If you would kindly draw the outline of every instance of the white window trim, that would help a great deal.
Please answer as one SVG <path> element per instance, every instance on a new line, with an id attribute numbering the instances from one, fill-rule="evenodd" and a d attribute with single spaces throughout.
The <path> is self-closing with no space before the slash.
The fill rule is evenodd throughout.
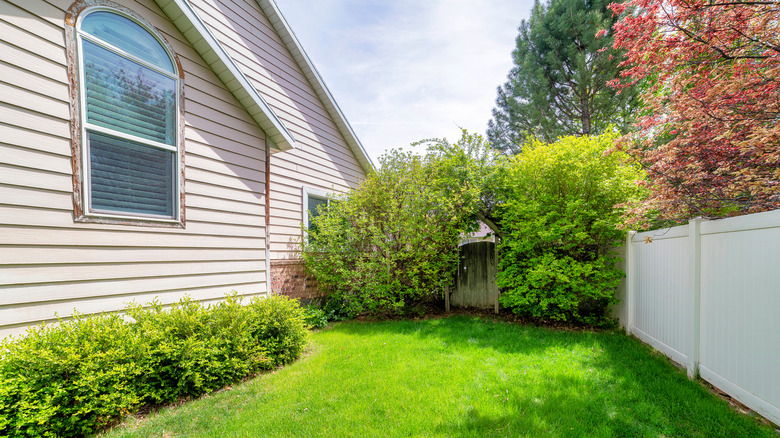
<path id="1" fill-rule="evenodd" d="M 106 218 L 122 220 L 154 222 L 166 224 L 182 224 L 182 179 L 181 116 L 181 94 L 182 80 L 178 64 L 171 49 L 165 41 L 161 39 L 156 30 L 134 16 L 119 9 L 107 6 L 91 6 L 80 12 L 75 27 L 76 52 L 74 61 L 78 66 L 79 113 L 81 130 L 80 135 L 81 164 L 82 176 L 81 184 L 83 216 L 87 218 Z M 91 124 L 87 120 L 85 74 L 83 66 L 84 57 L 83 44 L 84 39 L 175 80 L 175 114 L 174 145 L 169 145 Z M 95 131 L 161 149 L 175 152 L 173 179 L 172 184 L 175 188 L 173 195 L 173 217 L 146 214 L 98 210 L 91 208 L 91 170 L 87 131 Z M 174 72 L 169 72 L 122 50 L 82 30 L 81 26 L 83 19 L 92 13 L 104 11 L 119 15 L 128 19 L 139 25 L 157 40 L 169 56 Z"/>
<path id="2" fill-rule="evenodd" d="M 306 187 L 302 187 L 302 210 L 304 229 L 304 238 L 307 238 L 307 233 L 306 231 L 309 227 L 309 217 L 308 202 L 310 197 L 319 199 L 326 200 L 329 206 L 332 195 L 333 197 L 333 192 L 330 192 L 318 189 Z"/>

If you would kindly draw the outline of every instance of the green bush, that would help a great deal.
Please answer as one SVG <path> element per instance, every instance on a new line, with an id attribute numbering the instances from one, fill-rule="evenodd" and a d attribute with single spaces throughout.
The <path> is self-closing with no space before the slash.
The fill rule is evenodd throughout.
<path id="1" fill-rule="evenodd" d="M 314 328 L 318 329 L 323 328 L 327 326 L 329 321 L 325 310 L 319 307 L 312 305 L 308 305 L 310 306 L 303 307 L 304 315 L 304 319 L 306 323 L 309 328 Z"/>
<path id="2" fill-rule="evenodd" d="M 366 178 L 360 187 L 338 198 L 312 221 L 302 255 L 308 271 L 316 278 L 322 290 L 344 304 L 348 314 L 368 313 L 378 315 L 408 314 L 421 302 L 440 295 L 449 284 L 457 267 L 458 243 L 463 233 L 476 227 L 474 210 L 481 194 L 481 181 L 475 181 L 470 165 L 479 161 L 474 157 L 484 158 L 488 149 L 481 137 L 464 133 L 463 139 L 453 145 L 444 140 L 434 140 L 428 143 L 428 153 L 424 156 L 394 150 L 380 157 L 380 166 Z"/>
<path id="3" fill-rule="evenodd" d="M 146 377 L 139 382 L 140 391 L 145 397 L 143 401 L 150 403 L 167 403 L 182 397 L 192 397 L 220 388 L 229 383 L 272 366 L 263 346 L 251 334 L 251 322 L 254 318 L 253 312 L 241 305 L 236 295 L 232 295 L 214 306 L 204 307 L 201 303 L 185 298 L 168 309 L 163 309 L 159 303 L 153 303 L 147 308 L 136 305 L 128 307 L 127 313 L 136 320 L 134 329 L 146 340 L 139 362 L 143 369 Z M 268 300 L 278 300 L 274 296 Z"/>
<path id="4" fill-rule="evenodd" d="M 4 340 L 0 352 L 0 436 L 78 436 L 87 434 L 110 423 L 139 403 L 142 397 L 136 390 L 135 381 L 143 374 L 136 360 L 142 344 L 136 332 L 117 315 L 105 315 L 90 317 L 76 315 L 72 320 L 56 325 L 43 325 L 31 328 L 26 336 L 13 340 Z"/>
<path id="5" fill-rule="evenodd" d="M 165 310 L 157 302 L 146 308 L 136 305 L 128 306 L 127 313 L 136 321 L 128 322 L 120 315 L 77 316 L 60 324 L 32 327 L 24 337 L 5 339 L 0 346 L 0 436 L 79 436 L 91 434 L 144 404 L 170 402 L 182 397 L 195 397 L 274 366 L 289 363 L 301 354 L 307 334 L 302 311 L 296 302 L 280 296 L 253 299 L 247 306 L 242 306 L 237 295 L 233 294 L 217 304 L 206 307 L 187 298 Z"/>
<path id="6" fill-rule="evenodd" d="M 616 134 L 609 133 L 598 137 L 565 137 L 550 145 L 536 141 L 524 146 L 523 151 L 507 163 L 501 203 L 495 208 L 504 234 L 500 249 L 500 267 L 496 282 L 502 290 L 501 303 L 519 314 L 544 319 L 602 325 L 609 321 L 605 310 L 615 301 L 614 290 L 623 274 L 617 265 L 618 257 L 611 249 L 621 244 L 624 233 L 618 229 L 622 212 L 614 206 L 639 197 L 643 194 L 634 182 L 643 178 L 642 170 L 626 163 L 623 153 L 604 154 L 613 144 Z"/>
<path id="7" fill-rule="evenodd" d="M 303 308 L 306 322 L 310 328 L 323 328 L 327 326 L 330 321 L 344 321 L 353 319 L 356 316 L 341 296 L 335 295 L 328 295 L 320 297 L 309 305 Z"/>
<path id="8" fill-rule="evenodd" d="M 322 308 L 328 321 L 345 321 L 353 319 L 356 316 L 350 309 L 343 298 L 339 296 L 325 296 Z"/>
<path id="9" fill-rule="evenodd" d="M 249 330 L 254 340 L 262 348 L 272 367 L 288 364 L 298 358 L 304 349 L 309 333 L 304 318 L 304 312 L 297 301 L 280 295 L 276 295 L 265 299 L 254 299 L 247 307 L 250 311 Z"/>

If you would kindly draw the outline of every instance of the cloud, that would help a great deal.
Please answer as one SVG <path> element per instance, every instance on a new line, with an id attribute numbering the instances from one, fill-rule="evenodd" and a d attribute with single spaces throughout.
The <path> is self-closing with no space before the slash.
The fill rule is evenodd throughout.
<path id="1" fill-rule="evenodd" d="M 511 54 L 520 21 L 529 16 L 532 1 L 493 0 L 487 1 L 459 0 L 397 1 L 359 0 L 278 0 L 279 6 L 372 158 L 376 158 L 387 148 L 402 147 L 423 138 L 444 137 L 454 140 L 460 136 L 458 126 L 484 134 L 496 96 L 496 88 L 504 82 L 511 65 Z"/>

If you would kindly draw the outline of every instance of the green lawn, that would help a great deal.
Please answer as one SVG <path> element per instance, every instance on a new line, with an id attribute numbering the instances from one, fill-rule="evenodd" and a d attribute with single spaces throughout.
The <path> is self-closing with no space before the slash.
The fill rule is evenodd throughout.
<path id="1" fill-rule="evenodd" d="M 106 435 L 112 437 L 190 436 L 345 437 L 445 437 L 524 436 L 601 437 L 630 436 L 653 437 L 778 437 L 771 427 L 760 424 L 756 419 L 733 412 L 725 401 L 716 397 L 641 343 L 618 332 L 571 332 L 524 326 L 461 316 L 432 320 L 368 323 L 356 322 L 344 323 L 314 334 L 307 355 L 293 365 L 179 407 L 165 409 L 141 421 L 132 418 Z"/>

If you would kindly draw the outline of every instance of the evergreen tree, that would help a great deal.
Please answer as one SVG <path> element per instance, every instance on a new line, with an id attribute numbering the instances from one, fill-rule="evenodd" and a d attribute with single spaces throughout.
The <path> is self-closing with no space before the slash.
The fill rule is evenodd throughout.
<path id="1" fill-rule="evenodd" d="M 514 65 L 505 84 L 498 88 L 497 106 L 488 125 L 487 136 L 494 147 L 510 154 L 518 153 L 528 138 L 534 137 L 546 142 L 552 142 L 558 137 L 568 135 L 596 135 L 601 133 L 611 124 L 623 131 L 631 123 L 637 103 L 637 93 L 631 87 L 618 92 L 608 86 L 607 82 L 618 77 L 620 70 L 618 66 L 623 57 L 612 47 L 613 39 L 611 35 L 595 36 L 599 30 L 611 28 L 618 18 L 607 8 L 611 0 L 552 0 L 546 5 L 536 2 L 529 20 L 522 20 L 513 55 Z"/>

